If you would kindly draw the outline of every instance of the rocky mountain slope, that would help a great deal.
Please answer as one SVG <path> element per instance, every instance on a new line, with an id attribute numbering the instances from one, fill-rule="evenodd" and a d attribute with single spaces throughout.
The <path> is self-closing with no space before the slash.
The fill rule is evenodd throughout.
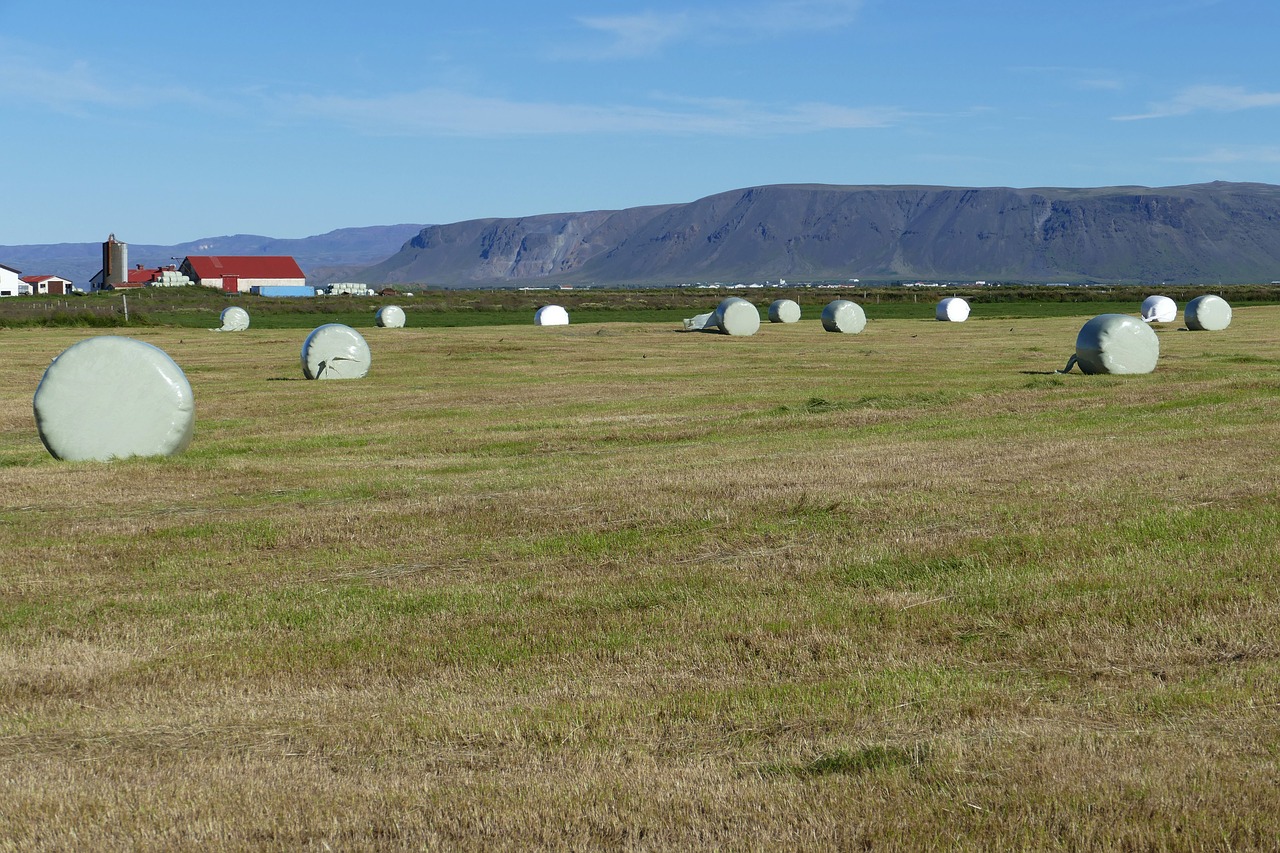
<path id="1" fill-rule="evenodd" d="M 292 254 L 315 284 L 348 279 L 373 284 L 421 284 L 469 287 L 506 285 L 589 284 L 614 285 L 722 281 L 896 280 L 1169 283 L 1266 283 L 1280 279 L 1280 185 L 1217 182 L 1176 187 L 1038 188 L 1031 189 L 916 186 L 770 185 L 721 193 L 688 203 L 471 221 L 432 226 L 404 225 L 344 229 L 295 241 L 239 234 L 170 246 L 129 245 L 129 263 L 159 266 L 189 254 Z M 100 243 L 0 247 L 0 263 L 25 272 L 59 274 L 83 285 L 101 266 Z"/>
<path id="2" fill-rule="evenodd" d="M 725 192 L 685 204 L 472 221 L 426 227 L 393 256 L 364 270 L 360 278 L 371 283 L 416 283 L 456 286 L 555 283 L 671 283 L 696 281 L 831 280 L 1007 280 L 1033 282 L 1267 282 L 1280 279 L 1280 186 L 1220 182 L 1176 187 L 1042 188 L 1033 189 L 883 186 L 775 185 Z"/>

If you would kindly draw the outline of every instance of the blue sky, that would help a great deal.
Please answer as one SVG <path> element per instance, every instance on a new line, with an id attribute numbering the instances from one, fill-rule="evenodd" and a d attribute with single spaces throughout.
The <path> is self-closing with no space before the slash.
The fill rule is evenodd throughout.
<path id="1" fill-rule="evenodd" d="M 282 4 L 228 0 L 214 4 L 135 1 L 114 6 L 75 0 L 0 0 L 0 104 L 5 204 L 0 219 L 0 244 L 100 241 L 111 231 L 127 242 L 167 244 L 238 232 L 298 238 L 350 226 L 459 220 L 688 201 L 724 190 L 775 183 L 1037 186 L 1171 185 L 1216 180 L 1280 183 L 1280 65 L 1273 39 L 1280 30 L 1280 4 L 1270 0 L 1091 0 L 1060 4 L 1005 0 L 716 0 L 712 2 L 391 2 Z"/>

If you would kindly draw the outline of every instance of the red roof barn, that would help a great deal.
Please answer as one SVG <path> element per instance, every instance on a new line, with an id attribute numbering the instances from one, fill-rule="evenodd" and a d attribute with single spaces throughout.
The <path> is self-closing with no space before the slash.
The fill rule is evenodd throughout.
<path id="1" fill-rule="evenodd" d="M 249 292 L 251 287 L 275 286 L 301 286 L 307 284 L 305 275 L 292 256 L 186 256 L 179 270 L 197 284 L 230 292 Z"/>

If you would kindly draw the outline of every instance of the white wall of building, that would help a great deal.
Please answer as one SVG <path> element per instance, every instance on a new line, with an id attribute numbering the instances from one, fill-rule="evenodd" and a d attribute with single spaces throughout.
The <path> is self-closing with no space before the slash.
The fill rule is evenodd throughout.
<path id="1" fill-rule="evenodd" d="M 20 280 L 21 272 L 0 265 L 0 296 L 31 295 L 31 286 Z"/>
<path id="2" fill-rule="evenodd" d="M 264 278 L 250 278 L 242 277 L 238 280 L 237 293 L 249 293 L 252 287 L 275 286 L 297 286 L 305 284 L 305 279 L 291 278 L 280 279 Z M 199 283 L 204 286 L 221 290 L 223 286 L 223 278 L 202 278 Z"/>
<path id="3" fill-rule="evenodd" d="M 253 279 L 242 278 L 240 281 L 240 292 L 247 292 L 253 287 L 285 286 L 296 287 L 305 284 L 305 279 L 289 278 L 282 279 L 252 278 Z"/>
<path id="4" fill-rule="evenodd" d="M 62 293 L 69 293 L 72 289 L 72 284 L 70 281 L 57 276 L 52 276 L 41 281 L 36 286 L 36 294 L 49 294 L 51 285 L 55 286 L 54 290 L 58 289 L 56 285 L 61 284 Z"/>

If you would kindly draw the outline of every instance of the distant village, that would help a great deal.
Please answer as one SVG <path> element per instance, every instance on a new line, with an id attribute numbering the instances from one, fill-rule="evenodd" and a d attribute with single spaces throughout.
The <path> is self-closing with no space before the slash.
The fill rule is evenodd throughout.
<path id="1" fill-rule="evenodd" d="M 305 274 L 292 256 L 187 256 L 178 264 L 152 268 L 128 264 L 128 246 L 112 234 L 102 245 L 102 268 L 84 287 L 53 273 L 28 274 L 0 263 L 0 297 L 49 295 L 59 296 L 135 288 L 154 287 L 202 286 L 228 293 L 243 293 L 275 297 L 313 297 L 319 295 L 375 295 L 375 291 L 364 283 L 337 283 L 316 287 L 307 284 Z"/>

